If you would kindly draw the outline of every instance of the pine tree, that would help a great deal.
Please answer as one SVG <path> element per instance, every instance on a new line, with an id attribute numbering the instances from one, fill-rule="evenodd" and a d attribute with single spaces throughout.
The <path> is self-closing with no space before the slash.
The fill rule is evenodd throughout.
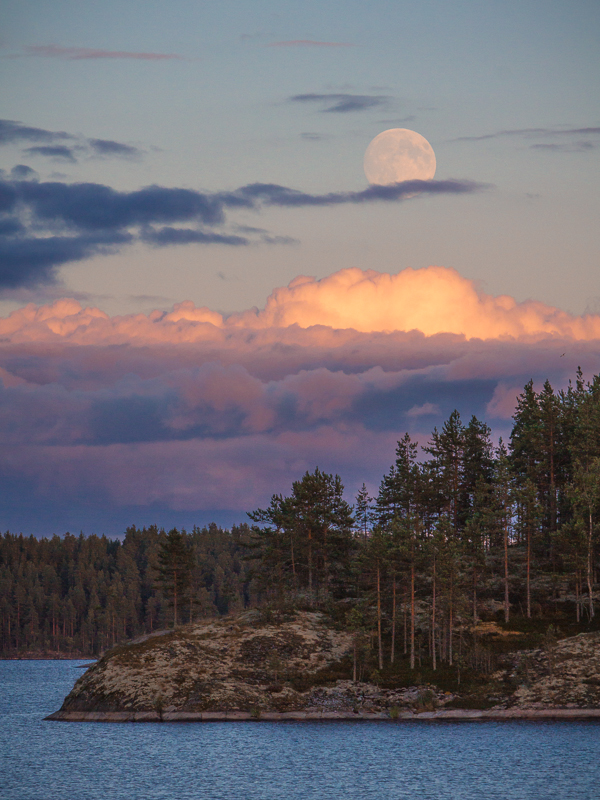
<path id="1" fill-rule="evenodd" d="M 165 537 L 161 543 L 157 556 L 157 567 L 158 579 L 164 595 L 171 600 L 173 607 L 173 627 L 177 627 L 178 619 L 178 606 L 182 605 L 190 585 L 190 576 L 192 565 L 191 550 L 187 547 L 184 535 L 176 529 L 172 529 Z"/>

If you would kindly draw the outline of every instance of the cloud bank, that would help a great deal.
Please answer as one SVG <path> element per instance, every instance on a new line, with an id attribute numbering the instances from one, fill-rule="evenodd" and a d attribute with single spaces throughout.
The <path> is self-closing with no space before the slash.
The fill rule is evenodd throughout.
<path id="1" fill-rule="evenodd" d="M 285 491 L 304 470 L 319 467 L 342 474 L 351 494 L 364 480 L 373 492 L 393 459 L 395 442 L 407 430 L 424 442 L 432 428 L 457 407 L 465 419 L 473 412 L 506 433 L 516 396 L 530 378 L 563 387 L 580 363 L 589 378 L 597 368 L 600 327 L 599 316 L 576 317 L 539 303 L 483 294 L 454 270 L 434 267 L 389 274 L 348 268 L 321 280 L 303 277 L 273 291 L 265 306 L 227 317 L 184 300 L 168 312 L 113 317 L 65 298 L 47 306 L 29 305 L 0 320 L 0 431 L 3 455 L 0 474 L 9 495 L 0 528 L 23 526 L 19 510 L 27 507 L 43 527 L 44 519 L 65 519 L 65 509 L 79 509 L 83 529 L 92 517 L 99 531 L 110 508 L 112 533 L 136 520 L 131 509 L 137 509 L 137 520 L 187 514 L 188 524 L 227 508 L 241 520 L 245 511 L 267 502 L 272 492 Z"/>

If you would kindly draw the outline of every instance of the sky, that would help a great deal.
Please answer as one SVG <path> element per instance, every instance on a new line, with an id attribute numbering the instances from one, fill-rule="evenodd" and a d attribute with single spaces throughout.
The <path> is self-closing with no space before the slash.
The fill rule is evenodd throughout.
<path id="1" fill-rule="evenodd" d="M 66 531 L 120 535 L 128 524 L 175 526 L 238 522 L 315 466 L 342 475 L 350 501 L 364 480 L 373 495 L 393 460 L 396 441 L 407 431 L 423 444 L 454 408 L 486 420 L 496 436 L 508 436 L 516 396 L 529 379 L 564 389 L 579 364 L 588 378 L 600 371 L 599 187 L 600 121 L 599 63 L 600 5 L 585 0 L 371 2 L 259 0 L 82 3 L 59 0 L 3 0 L 0 11 L 0 529 L 45 536 Z M 363 171 L 363 155 L 372 138 L 390 128 L 414 129 L 431 143 L 438 163 L 433 181 L 370 187 Z"/>

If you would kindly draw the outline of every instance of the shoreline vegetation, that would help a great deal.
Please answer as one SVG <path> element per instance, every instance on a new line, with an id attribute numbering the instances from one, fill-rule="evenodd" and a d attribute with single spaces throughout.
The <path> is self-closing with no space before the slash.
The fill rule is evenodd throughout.
<path id="1" fill-rule="evenodd" d="M 598 524 L 600 520 L 600 375 L 586 384 L 580 371 L 565 391 L 555 392 L 547 381 L 539 392 L 530 381 L 518 398 L 509 442 L 492 443 L 490 427 L 473 416 L 466 424 L 455 410 L 422 448 L 407 433 L 398 441 L 395 460 L 372 498 L 364 483 L 352 506 L 345 498 L 341 477 L 315 469 L 293 482 L 290 495 L 274 494 L 268 506 L 248 513 L 250 521 L 226 531 L 214 525 L 189 531 L 128 528 L 122 541 L 70 535 L 39 540 L 7 533 L 0 540 L 0 656 L 13 658 L 33 652 L 78 653 L 101 660 L 84 675 L 97 677 L 132 658 L 145 675 L 149 665 L 135 654 L 140 646 L 151 662 L 165 646 L 189 648 L 206 661 L 197 636 L 223 638 L 223 625 L 244 628 L 248 614 L 261 629 L 272 627 L 275 646 L 267 655 L 239 653 L 234 670 L 255 675 L 234 704 L 219 705 L 199 673 L 193 686 L 184 674 L 191 662 L 181 661 L 180 667 L 177 711 L 261 710 L 285 712 L 307 709 L 276 707 L 286 693 L 301 705 L 309 701 L 306 691 L 350 682 L 345 696 L 356 695 L 352 686 L 369 685 L 381 692 L 434 692 L 437 704 L 460 703 L 469 710 L 486 710 L 510 701 L 512 705 L 600 707 L 600 668 L 593 646 L 600 634 L 600 615 L 596 613 L 598 577 Z M 307 652 L 326 660 L 310 687 L 302 684 L 298 665 L 289 666 L 287 679 L 269 659 L 285 663 L 289 653 L 276 639 L 290 625 L 297 625 L 295 635 L 312 640 Z M 343 656 L 329 657 L 313 636 L 344 639 Z M 153 698 L 124 694 L 119 702 L 138 704 L 132 711 L 153 711 Z M 203 669 L 213 677 L 227 660 L 228 641 Z M 75 711 L 129 711 L 114 705 L 64 708 Z M 164 651 L 160 669 L 168 670 L 174 654 Z M 290 646 L 296 660 L 309 657 Z M 260 696 L 268 696 L 271 707 L 261 705 Z M 302 670 L 315 670 L 310 658 Z M 559 675 L 566 686 L 555 689 Z"/>

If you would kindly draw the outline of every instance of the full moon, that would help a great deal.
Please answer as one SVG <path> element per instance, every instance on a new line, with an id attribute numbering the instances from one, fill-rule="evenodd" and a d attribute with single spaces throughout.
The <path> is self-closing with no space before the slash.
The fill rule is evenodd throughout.
<path id="1" fill-rule="evenodd" d="M 411 180 L 429 180 L 434 177 L 436 169 L 436 160 L 434 151 L 429 142 L 419 133 L 404 128 L 392 128 L 381 133 L 373 139 L 367 148 L 364 158 L 364 172 L 370 184 L 384 185 Z"/>

